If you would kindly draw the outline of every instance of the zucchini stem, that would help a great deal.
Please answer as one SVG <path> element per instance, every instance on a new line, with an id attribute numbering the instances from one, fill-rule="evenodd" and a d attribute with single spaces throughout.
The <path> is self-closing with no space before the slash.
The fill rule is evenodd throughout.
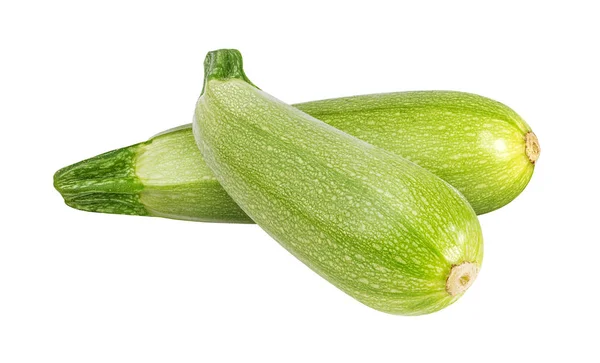
<path id="1" fill-rule="evenodd" d="M 452 296 L 456 296 L 461 294 L 465 292 L 473 283 L 477 276 L 479 268 L 478 268 L 477 264 L 470 262 L 465 262 L 458 265 L 453 265 L 448 276 L 446 284 L 446 289 L 448 293 Z"/>
<path id="2" fill-rule="evenodd" d="M 526 143 L 525 151 L 527 156 L 532 164 L 535 164 L 540 155 L 541 149 L 539 142 L 535 134 L 531 131 L 526 134 L 525 139 L 525 145 Z"/>
<path id="3" fill-rule="evenodd" d="M 243 59 L 241 53 L 235 49 L 219 49 L 208 53 L 204 62 L 204 69 L 205 73 L 204 84 L 202 94 L 204 94 L 207 82 L 213 79 L 221 80 L 234 79 L 242 80 L 257 88 L 246 76 L 243 67 Z"/>

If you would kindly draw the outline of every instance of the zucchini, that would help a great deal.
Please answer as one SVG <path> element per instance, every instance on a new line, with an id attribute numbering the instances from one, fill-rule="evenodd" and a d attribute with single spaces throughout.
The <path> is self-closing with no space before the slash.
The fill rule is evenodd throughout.
<path id="1" fill-rule="evenodd" d="M 446 307 L 460 297 L 475 279 L 482 261 L 483 247 L 480 225 L 473 209 L 457 190 L 432 173 L 397 155 L 364 142 L 272 97 L 252 84 L 244 74 L 241 55 L 238 51 L 224 49 L 208 53 L 205 63 L 205 79 L 203 91 L 196 105 L 193 124 L 194 136 L 205 161 L 225 190 L 254 221 L 291 253 L 320 275 L 351 296 L 370 307 L 389 313 L 411 315 L 430 313 Z"/>
<path id="2" fill-rule="evenodd" d="M 162 217 L 175 219 L 212 222 L 252 223 L 252 221 L 225 192 L 201 157 L 189 125 L 182 128 L 176 128 L 156 136 L 148 141 L 108 152 L 61 169 L 54 176 L 54 186 L 62 195 L 66 204 L 77 209 L 94 212 Z"/>
<path id="3" fill-rule="evenodd" d="M 531 178 L 540 150 L 538 141 L 531 129 L 512 109 L 491 99 L 468 93 L 449 91 L 417 91 L 357 96 L 297 104 L 295 107 L 335 127 L 370 143 L 400 155 L 431 171 L 457 188 L 469 201 L 478 215 L 503 207 L 520 194 Z M 247 223 L 252 222 L 221 188 L 209 169 L 204 163 L 195 143 L 190 125 L 184 125 L 161 133 L 145 142 L 106 153 L 61 169 L 54 176 L 55 187 L 62 195 L 67 205 L 77 209 L 96 212 L 157 216 L 178 219 L 201 221 Z"/>

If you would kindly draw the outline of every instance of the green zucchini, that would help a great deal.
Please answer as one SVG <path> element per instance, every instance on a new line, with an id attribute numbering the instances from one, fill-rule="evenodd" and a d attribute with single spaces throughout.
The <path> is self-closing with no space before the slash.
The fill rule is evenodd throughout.
<path id="1" fill-rule="evenodd" d="M 469 201 L 478 215 L 500 208 L 518 196 L 530 180 L 540 151 L 538 142 L 530 127 L 510 108 L 491 99 L 468 93 L 448 91 L 417 91 L 349 97 L 296 104 L 295 107 L 349 134 L 402 156 L 431 171 L 457 188 Z M 99 155 L 59 170 L 54 177 L 55 186 L 63 196 L 66 203 L 73 208 L 96 212 L 159 216 L 177 219 L 201 221 L 246 223 L 252 222 L 221 188 L 208 167 L 203 163 L 192 134 L 191 125 L 185 125 L 164 132 L 145 142 Z"/>
<path id="2" fill-rule="evenodd" d="M 54 186 L 62 195 L 67 205 L 77 209 L 94 212 L 162 217 L 185 220 L 214 222 L 252 223 L 252 221 L 225 192 L 201 157 L 189 125 L 160 134 L 145 142 L 108 152 L 61 169 L 54 175 Z"/>
<path id="3" fill-rule="evenodd" d="M 371 307 L 388 313 L 412 315 L 430 313 L 446 307 L 460 297 L 474 280 L 481 265 L 483 250 L 481 230 L 475 213 L 465 198 L 453 187 L 425 169 L 397 155 L 362 141 L 270 96 L 253 85 L 244 74 L 241 55 L 237 50 L 218 50 L 208 54 L 205 63 L 205 84 L 194 113 L 193 130 L 196 141 L 205 161 L 225 190 L 254 221 L 291 253 L 320 275 L 351 296 Z"/>

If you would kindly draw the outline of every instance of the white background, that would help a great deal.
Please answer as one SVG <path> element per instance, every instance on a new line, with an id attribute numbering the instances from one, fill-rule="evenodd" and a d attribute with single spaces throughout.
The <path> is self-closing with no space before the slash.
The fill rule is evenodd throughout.
<path id="1" fill-rule="evenodd" d="M 599 91 L 598 14 L 591 2 L 429 2 L 303 2 L 215 1 L 206 2 L 102 1 L 10 1 L 0 4 L 1 225 L 0 230 L 0 362 L 315 362 L 442 361 L 446 362 L 539 361 L 600 361 L 598 297 L 600 272 L 598 169 Z M 96 154 L 144 140 L 163 129 L 189 122 L 202 85 L 205 52 L 224 47 L 237 47 L 244 55 L 247 74 L 260 88 L 290 103 L 350 95 L 405 90 L 447 89 L 478 93 L 506 103 L 526 119 L 541 140 L 542 153 L 529 187 L 512 204 L 481 218 L 486 252 L 481 276 L 461 300 L 443 311 L 420 317 L 392 316 L 370 309 L 342 293 L 293 258 L 256 226 L 194 223 L 152 218 L 86 213 L 68 208 L 52 186 L 52 174 L 59 168 Z"/>

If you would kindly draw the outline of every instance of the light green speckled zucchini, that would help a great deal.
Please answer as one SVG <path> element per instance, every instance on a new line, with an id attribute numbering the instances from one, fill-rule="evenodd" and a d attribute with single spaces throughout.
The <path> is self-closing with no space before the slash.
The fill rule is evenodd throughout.
<path id="1" fill-rule="evenodd" d="M 481 264 L 483 251 L 481 230 L 475 213 L 464 197 L 454 188 L 430 172 L 393 153 L 366 143 L 276 99 L 255 87 L 243 73 L 241 55 L 235 50 L 219 50 L 208 53 L 205 65 L 205 81 L 202 94 L 197 103 L 193 126 L 194 136 L 206 163 L 229 195 L 251 218 L 297 258 L 339 288 L 366 305 L 385 312 L 414 315 L 434 312 L 451 304 L 471 285 Z"/>
<path id="2" fill-rule="evenodd" d="M 358 96 L 296 104 L 297 108 L 347 133 L 406 158 L 429 170 L 454 186 L 468 199 L 477 214 L 483 214 L 501 207 L 516 198 L 529 182 L 540 150 L 537 140 L 530 127 L 510 108 L 493 100 L 473 94 L 449 91 L 418 91 Z M 62 169 L 55 174 L 55 185 L 69 206 L 79 209 L 97 212 L 157 216 L 187 220 L 247 223 L 252 222 L 229 197 L 203 162 L 193 139 L 190 124 L 161 133 L 145 142 L 97 156 Z"/>

